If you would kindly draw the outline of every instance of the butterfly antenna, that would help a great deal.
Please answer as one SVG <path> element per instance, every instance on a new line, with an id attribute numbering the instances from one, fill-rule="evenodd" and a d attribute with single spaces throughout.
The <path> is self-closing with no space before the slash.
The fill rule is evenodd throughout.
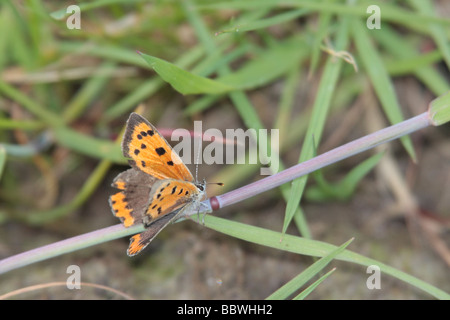
<path id="1" fill-rule="evenodd" d="M 197 183 L 198 181 L 198 171 L 199 161 L 201 149 L 201 140 L 198 147 L 198 149 L 196 163 L 195 180 Z M 201 137 L 200 139 L 202 139 Z"/>
<path id="2" fill-rule="evenodd" d="M 206 184 L 214 184 L 220 186 L 224 186 L 224 183 L 218 182 L 219 183 L 213 182 L 209 182 Z"/>

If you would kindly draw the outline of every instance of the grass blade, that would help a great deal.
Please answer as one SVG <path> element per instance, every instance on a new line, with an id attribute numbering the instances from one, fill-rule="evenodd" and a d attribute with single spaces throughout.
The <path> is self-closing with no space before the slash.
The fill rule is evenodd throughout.
<path id="1" fill-rule="evenodd" d="M 125 164 L 127 161 L 123 156 L 119 145 L 112 141 L 100 139 L 88 136 L 65 127 L 59 127 L 54 130 L 54 137 L 63 146 L 94 158 L 111 161 L 115 163 L 120 163 Z"/>
<path id="2" fill-rule="evenodd" d="M 320 257 L 324 257 L 337 248 L 337 247 L 330 244 L 319 241 L 294 236 L 287 234 L 282 234 L 278 232 L 224 219 L 210 215 L 205 216 L 205 226 L 217 231 L 231 236 L 240 239 L 276 249 L 299 254 Z M 354 263 L 365 266 L 377 265 L 381 271 L 398 279 L 418 288 L 439 299 L 450 299 L 450 295 L 442 290 L 428 283 L 378 261 L 347 250 L 346 250 L 336 256 L 336 259 Z"/>
<path id="3" fill-rule="evenodd" d="M 342 62 L 341 60 L 335 61 L 335 57 L 329 57 L 326 64 L 318 90 L 317 97 L 314 102 L 313 111 L 300 156 L 299 163 L 309 159 L 313 157 L 315 148 L 313 142 L 318 144 L 320 140 L 331 101 L 340 71 Z M 286 232 L 287 228 L 291 221 L 298 206 L 304 190 L 308 176 L 303 176 L 292 183 L 289 199 L 287 203 L 283 228 L 283 233 Z M 336 44 L 337 50 L 345 50 L 348 40 L 348 24 L 347 19 L 341 19 Z"/>
<path id="4" fill-rule="evenodd" d="M 235 87 L 223 83 L 199 76 L 182 69 L 177 66 L 166 61 L 146 54 L 140 53 L 144 59 L 161 77 L 165 81 L 171 85 L 174 89 L 183 94 L 220 94 L 237 89 Z"/>
<path id="5" fill-rule="evenodd" d="M 355 239 L 352 238 L 339 247 L 317 261 L 310 266 L 297 276 L 281 287 L 267 298 L 269 300 L 275 300 L 286 299 L 311 279 L 322 270 L 339 254 L 344 251 L 347 246 Z"/>
<path id="6" fill-rule="evenodd" d="M 1 180 L 3 173 L 6 161 L 7 154 L 5 149 L 1 144 L 0 146 L 0 180 Z"/>
<path id="7" fill-rule="evenodd" d="M 378 153 L 363 161 L 354 168 L 339 182 L 332 184 L 327 182 L 324 177 L 321 170 L 315 172 L 314 177 L 318 184 L 317 186 L 308 187 L 305 196 L 309 201 L 314 201 L 318 202 L 323 201 L 327 201 L 333 199 L 344 201 L 350 198 L 359 183 L 378 163 L 383 155 L 383 153 Z"/>
<path id="8" fill-rule="evenodd" d="M 391 123 L 394 124 L 402 121 L 403 117 L 400 106 L 397 99 L 392 81 L 389 76 L 377 51 L 371 42 L 367 29 L 360 21 L 353 19 L 352 22 L 352 31 L 356 46 L 360 57 L 382 106 L 385 113 Z M 403 136 L 401 141 L 406 150 L 414 161 L 416 161 L 416 157 L 412 143 L 409 136 Z"/>
<path id="9" fill-rule="evenodd" d="M 293 299 L 294 300 L 302 300 L 306 298 L 315 288 L 333 273 L 336 269 L 337 268 L 334 268 L 321 277 L 319 279 L 309 286 Z"/>

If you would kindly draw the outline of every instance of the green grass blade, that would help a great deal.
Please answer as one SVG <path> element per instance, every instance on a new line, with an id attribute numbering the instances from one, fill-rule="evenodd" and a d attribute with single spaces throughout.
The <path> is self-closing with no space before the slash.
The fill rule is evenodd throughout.
<path id="1" fill-rule="evenodd" d="M 147 2 L 147 0 L 96 0 L 98 1 L 94 1 L 86 3 L 79 3 L 78 5 L 80 9 L 81 12 L 86 13 L 87 11 L 103 7 L 112 5 L 113 4 L 119 4 L 121 3 L 129 5 L 130 4 L 143 2 Z M 60 20 L 64 19 L 65 18 L 72 13 L 67 13 L 67 7 L 63 7 L 65 8 L 50 13 L 50 15 L 53 19 Z"/>
<path id="2" fill-rule="evenodd" d="M 313 40 L 311 52 L 311 61 L 309 69 L 309 78 L 316 70 L 319 62 L 319 58 L 322 52 L 321 47 L 323 44 L 323 40 L 328 36 L 330 23 L 332 16 L 331 12 L 320 12 L 318 19 L 318 29 L 314 36 L 314 40 Z"/>
<path id="3" fill-rule="evenodd" d="M 390 75 L 399 76 L 412 73 L 416 70 L 439 62 L 442 58 L 442 54 L 437 50 L 430 51 L 432 52 L 419 55 L 412 56 L 404 59 L 392 61 L 386 61 L 386 69 Z"/>
<path id="4" fill-rule="evenodd" d="M 247 89 L 251 89 L 265 84 L 281 76 L 292 68 L 307 51 L 302 49 L 302 41 L 298 38 L 294 38 L 266 51 L 257 58 L 248 63 L 238 71 L 221 76 L 217 80 L 213 80 L 194 74 L 161 59 L 144 54 L 140 54 L 158 74 L 176 90 L 183 94 L 223 94 L 231 91 Z"/>
<path id="5" fill-rule="evenodd" d="M 395 92 L 393 84 L 376 49 L 370 40 L 370 37 L 366 27 L 363 23 L 355 19 L 352 19 L 352 28 L 353 35 L 359 56 L 360 57 L 382 106 L 385 113 L 391 123 L 394 124 L 403 121 L 403 116 Z M 403 145 L 413 160 L 416 161 L 416 155 L 411 140 L 409 136 L 405 136 L 400 138 Z"/>
<path id="6" fill-rule="evenodd" d="M 197 36 L 209 55 L 216 53 L 216 44 L 196 8 L 191 1 L 187 0 L 182 2 L 182 6 L 189 22 L 193 26 Z M 246 96 L 244 92 L 240 91 L 234 91 L 228 93 L 239 114 L 247 128 L 262 129 L 264 128 L 252 104 Z M 231 73 L 230 68 L 224 64 L 218 71 L 219 76 L 225 76 Z M 256 10 L 252 13 L 252 17 L 258 18 L 267 12 L 264 10 Z"/>
<path id="7" fill-rule="evenodd" d="M 7 155 L 5 148 L 1 145 L 0 146 L 0 180 L 1 180 L 4 169 L 6 163 L 6 159 Z"/>
<path id="8" fill-rule="evenodd" d="M 334 268 L 328 272 L 313 283 L 304 290 L 299 294 L 295 297 L 294 296 L 293 300 L 303 300 L 320 284 L 333 273 L 336 269 Z"/>
<path id="9" fill-rule="evenodd" d="M 20 91 L 6 83 L 0 80 L 0 93 L 2 93 L 10 98 L 20 104 L 30 112 L 38 117 L 49 125 L 54 126 L 58 126 L 62 125 L 61 119 L 56 115 L 49 111 L 38 103 L 31 99 Z"/>
<path id="10" fill-rule="evenodd" d="M 276 249 L 299 254 L 318 257 L 324 257 L 337 248 L 336 246 L 316 240 L 308 239 L 299 237 L 245 224 L 216 217 L 208 214 L 205 218 L 205 226 L 212 229 L 230 236 L 260 245 L 270 247 Z M 387 274 L 418 288 L 439 299 L 450 299 L 450 295 L 442 290 L 433 286 L 428 283 L 387 265 L 375 260 L 347 250 L 334 257 L 339 260 L 355 263 L 364 266 L 377 265 L 383 273 Z"/>
<path id="11" fill-rule="evenodd" d="M 58 48 L 60 54 L 77 54 L 84 55 L 93 56 L 113 61 L 120 63 L 124 63 L 141 67 L 146 68 L 149 66 L 135 51 L 128 49 L 109 44 L 100 44 L 92 42 L 64 41 L 60 41 Z"/>
<path id="12" fill-rule="evenodd" d="M 161 77 L 165 81 L 171 85 L 174 89 L 183 94 L 220 94 L 231 91 L 236 89 L 236 87 L 196 75 L 185 70 L 173 64 L 161 59 L 141 53 L 141 55 L 144 59 Z"/>
<path id="13" fill-rule="evenodd" d="M 133 109 L 137 105 L 144 100 L 155 93 L 158 89 L 162 87 L 165 82 L 158 76 L 157 76 L 144 82 L 139 86 L 106 110 L 104 117 L 104 121 L 108 121 L 117 117 Z M 200 46 L 196 46 L 181 56 L 176 60 L 175 64 L 181 68 L 186 68 L 202 57 L 204 54 L 204 49 Z M 144 60 L 145 67 L 149 67 Z M 136 53 L 134 56 L 138 56 Z"/>
<path id="14" fill-rule="evenodd" d="M 339 254 L 344 251 L 347 246 L 354 240 L 352 238 L 339 247 L 317 261 L 310 266 L 294 278 L 284 285 L 277 290 L 266 299 L 271 300 L 275 300 L 286 299 L 296 291 L 300 289 L 305 283 L 311 280 L 314 276 L 320 272 Z"/>
<path id="15" fill-rule="evenodd" d="M 303 9 L 293 10 L 276 15 L 272 17 L 249 22 L 236 25 L 231 28 L 222 30 L 217 33 L 218 34 L 238 32 L 244 32 L 262 29 L 267 28 L 274 25 L 278 25 L 295 19 L 308 14 L 311 10 L 301 8 Z"/>
<path id="16" fill-rule="evenodd" d="M 313 142 L 318 144 L 320 140 L 337 81 L 341 68 L 342 60 L 336 61 L 335 57 L 329 57 L 326 63 L 313 107 L 313 111 L 307 132 L 304 141 L 299 159 L 299 163 L 309 159 L 313 157 L 315 148 Z M 289 199 L 287 203 L 283 228 L 283 234 L 287 229 L 299 205 L 307 180 L 307 176 L 303 176 L 292 183 Z M 345 50 L 348 42 L 348 24 L 347 19 L 341 19 L 336 44 L 336 50 Z"/>
<path id="17" fill-rule="evenodd" d="M 428 23 L 428 27 L 431 34 L 439 49 L 443 56 L 448 69 L 450 69 L 450 45 L 448 37 L 448 26 L 446 29 L 441 25 L 434 23 Z M 409 0 L 416 9 L 422 14 L 431 16 L 435 15 L 434 9 L 432 3 L 428 0 Z"/>
<path id="18" fill-rule="evenodd" d="M 94 138 L 65 127 L 59 127 L 54 129 L 54 137 L 61 145 L 79 153 L 95 158 L 105 160 L 109 160 L 115 163 L 125 164 L 126 160 L 123 156 L 119 145 L 112 141 Z"/>
<path id="19" fill-rule="evenodd" d="M 450 90 L 448 92 L 432 101 L 429 106 L 429 115 L 430 119 L 434 126 L 438 126 L 446 123 L 450 121 Z"/>
<path id="20" fill-rule="evenodd" d="M 339 182 L 332 184 L 327 182 L 323 176 L 321 169 L 313 174 L 318 184 L 319 185 L 310 187 L 306 191 L 305 196 L 307 200 L 319 202 L 331 200 L 331 199 L 343 201 L 348 200 L 353 194 L 356 188 L 360 182 L 378 163 L 383 155 L 383 153 L 378 153 L 363 161 L 354 168 Z"/>
<path id="21" fill-rule="evenodd" d="M 281 6 L 295 8 L 299 7 L 309 9 L 313 11 L 324 12 L 329 12 L 338 15 L 347 15 L 366 19 L 367 15 L 366 11 L 368 6 L 374 4 L 372 1 L 360 1 L 355 5 L 349 5 L 346 3 L 331 3 L 322 1 L 310 0 L 300 0 L 284 2 L 277 0 L 248 0 L 244 1 L 227 1 L 215 2 L 198 6 L 199 8 L 212 9 L 221 9 L 254 10 L 254 8 L 266 8 L 277 9 Z M 436 23 L 443 26 L 450 26 L 450 20 L 426 14 L 412 12 L 387 3 L 377 2 L 383 17 L 383 21 L 399 23 L 411 28 L 417 28 L 424 23 Z"/>
<path id="22" fill-rule="evenodd" d="M 108 61 L 98 67 L 98 73 L 86 82 L 71 101 L 67 105 L 64 112 L 63 117 L 66 123 L 69 123 L 77 118 L 89 105 L 93 100 L 96 97 L 103 91 L 109 80 L 108 71 L 112 71 L 115 67 L 115 63 Z"/>
<path id="23" fill-rule="evenodd" d="M 222 83 L 242 89 L 252 89 L 266 84 L 278 78 L 289 71 L 295 66 L 297 65 L 299 60 L 307 54 L 307 47 L 302 39 L 298 37 L 295 37 L 284 42 L 278 44 L 270 48 L 248 63 L 238 70 L 230 74 L 217 78 Z"/>
<path id="24" fill-rule="evenodd" d="M 381 30 L 377 30 L 377 32 L 372 33 L 377 42 L 402 63 L 406 60 L 418 57 L 419 53 L 416 48 L 412 45 L 403 37 L 386 24 Z M 450 89 L 450 85 L 442 75 L 432 66 L 422 66 L 419 61 L 414 67 L 413 74 L 422 82 L 437 96 L 445 92 Z M 387 63 L 388 68 L 389 63 Z"/>
<path id="25" fill-rule="evenodd" d="M 40 121 L 34 120 L 16 120 L 8 118 L 0 118 L 0 129 L 11 129 L 32 130 L 39 130 L 44 128 L 44 123 Z"/>

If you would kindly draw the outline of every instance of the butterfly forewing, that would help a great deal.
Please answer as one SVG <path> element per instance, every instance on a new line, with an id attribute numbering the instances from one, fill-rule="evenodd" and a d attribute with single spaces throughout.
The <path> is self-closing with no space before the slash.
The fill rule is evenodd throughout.
<path id="1" fill-rule="evenodd" d="M 136 113 L 132 113 L 128 121 L 127 126 L 122 144 L 122 149 L 125 157 L 131 158 L 130 164 L 148 174 L 158 179 L 175 179 L 193 182 L 194 179 L 188 168 L 183 163 L 178 155 L 172 149 L 165 139 L 159 133 L 148 121 Z"/>
<path id="2" fill-rule="evenodd" d="M 199 197 L 199 191 L 194 183 L 175 180 L 162 180 L 155 183 L 154 187 L 150 195 L 151 202 L 150 200 L 146 214 L 148 215 L 148 219 L 156 219 L 175 210 Z"/>

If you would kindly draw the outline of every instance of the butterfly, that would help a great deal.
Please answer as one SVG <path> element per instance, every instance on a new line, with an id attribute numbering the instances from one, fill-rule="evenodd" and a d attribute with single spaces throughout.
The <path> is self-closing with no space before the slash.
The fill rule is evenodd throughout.
<path id="1" fill-rule="evenodd" d="M 183 210 L 189 206 L 199 206 L 200 202 L 204 197 L 206 192 L 206 182 L 197 183 L 189 170 L 178 155 L 153 125 L 137 113 L 131 113 L 127 123 L 122 142 L 122 151 L 125 158 L 130 158 L 129 163 L 131 168 L 119 174 L 113 181 L 112 186 L 121 190 L 110 197 L 109 202 L 114 215 L 119 218 L 124 226 L 128 227 L 139 224 L 144 224 L 146 230 L 141 233 L 131 237 L 127 254 L 132 257 L 142 251 L 159 233 L 165 227 L 179 217 Z"/>

